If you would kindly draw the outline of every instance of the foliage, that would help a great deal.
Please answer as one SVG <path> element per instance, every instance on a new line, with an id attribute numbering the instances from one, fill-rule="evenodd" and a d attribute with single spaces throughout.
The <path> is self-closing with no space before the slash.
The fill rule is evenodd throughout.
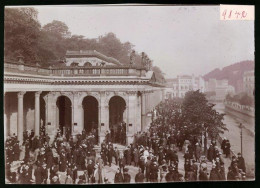
<path id="1" fill-rule="evenodd" d="M 26 60 L 33 61 L 37 59 L 37 54 L 35 50 L 37 46 L 37 42 L 39 38 L 40 29 L 40 25 L 37 19 L 37 15 L 38 13 L 36 9 L 32 8 L 5 8 L 4 28 L 5 26 L 4 35 L 4 47 L 5 57 L 14 57 L 18 55 L 22 55 Z"/>
<path id="2" fill-rule="evenodd" d="M 224 130 L 227 130 L 226 126 L 223 122 L 224 116 L 226 114 L 221 114 L 216 111 L 213 107 L 215 105 L 208 103 L 204 94 L 198 91 L 191 91 L 187 92 L 184 98 L 182 109 L 183 109 L 183 113 L 185 117 L 186 124 L 190 133 L 197 135 L 201 135 L 201 133 L 206 129 L 210 137 L 215 138 L 219 133 L 223 133 Z"/>
<path id="3" fill-rule="evenodd" d="M 129 42 L 122 43 L 116 36 L 115 34 L 110 32 L 103 36 L 100 36 L 96 39 L 88 39 L 81 35 L 71 35 L 71 34 L 67 25 L 61 21 L 55 20 L 43 26 L 42 29 L 37 19 L 38 11 L 33 8 L 5 8 L 5 57 L 10 58 L 16 58 L 17 55 L 23 55 L 27 61 L 31 61 L 40 60 L 42 64 L 48 65 L 49 62 L 59 60 L 64 58 L 67 50 L 96 50 L 105 55 L 116 59 L 125 64 L 129 64 L 130 54 L 134 48 L 134 45 Z M 140 65 L 141 63 L 141 53 L 136 52 L 135 64 Z"/>
<path id="4" fill-rule="evenodd" d="M 226 97 L 226 100 L 229 101 L 239 103 L 240 105 L 253 106 L 254 106 L 254 99 L 251 95 L 250 97 L 247 93 L 242 93 L 232 96 L 228 94 Z"/>
<path id="5" fill-rule="evenodd" d="M 176 130 L 181 131 L 185 130 L 188 135 L 197 136 L 201 136 L 203 132 L 207 132 L 211 138 L 216 138 L 219 133 L 223 133 L 226 130 L 228 130 L 223 122 L 224 116 L 226 114 L 221 114 L 217 112 L 213 109 L 214 105 L 207 102 L 205 95 L 199 91 L 191 91 L 187 92 L 184 99 L 169 99 L 164 102 L 161 102 L 156 108 L 157 113 L 157 117 L 153 123 L 159 125 L 163 126 L 168 125 L 175 128 Z"/>

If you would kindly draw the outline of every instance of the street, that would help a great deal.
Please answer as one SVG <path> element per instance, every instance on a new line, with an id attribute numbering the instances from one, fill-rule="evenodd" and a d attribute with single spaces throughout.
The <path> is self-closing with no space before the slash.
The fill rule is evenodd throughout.
<path id="1" fill-rule="evenodd" d="M 222 137 L 225 137 L 230 140 L 231 146 L 231 150 L 234 150 L 235 153 L 241 152 L 241 146 L 240 131 L 239 124 L 242 123 L 243 127 L 243 156 L 245 159 L 247 168 L 247 172 L 250 176 L 254 174 L 255 166 L 255 155 L 250 154 L 255 153 L 255 142 L 254 125 L 255 127 L 254 119 L 250 117 L 249 116 L 247 122 L 243 116 L 243 119 L 239 118 L 226 111 L 224 105 L 220 103 L 218 103 L 214 108 L 220 113 L 226 113 L 225 117 L 224 118 L 224 122 L 226 125 L 229 131 L 225 131 L 225 132 Z"/>

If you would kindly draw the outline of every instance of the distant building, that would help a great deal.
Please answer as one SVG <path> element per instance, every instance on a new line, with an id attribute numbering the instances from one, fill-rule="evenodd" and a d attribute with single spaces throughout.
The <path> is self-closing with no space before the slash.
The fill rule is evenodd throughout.
<path id="1" fill-rule="evenodd" d="M 248 93 L 249 96 L 253 96 L 254 94 L 255 86 L 255 82 L 254 80 L 255 78 L 253 69 L 252 71 L 245 71 L 243 75 L 243 91 L 247 93 Z"/>
<path id="2" fill-rule="evenodd" d="M 232 86 L 228 84 L 228 80 L 222 79 L 224 80 L 209 79 L 208 83 L 207 81 L 206 84 L 206 92 L 215 92 L 216 94 L 214 99 L 218 101 L 223 101 L 225 98 L 227 94 L 229 94 L 233 95 L 235 92 L 235 88 Z"/>
<path id="3" fill-rule="evenodd" d="M 166 98 L 170 98 L 177 97 L 183 98 L 185 96 L 186 92 L 191 91 L 200 90 L 201 92 L 205 92 L 205 82 L 204 80 L 201 76 L 197 77 L 193 76 L 195 75 L 189 76 L 191 75 L 178 75 L 177 78 L 172 79 L 168 79 L 167 83 L 167 87 L 165 91 L 166 93 Z"/>

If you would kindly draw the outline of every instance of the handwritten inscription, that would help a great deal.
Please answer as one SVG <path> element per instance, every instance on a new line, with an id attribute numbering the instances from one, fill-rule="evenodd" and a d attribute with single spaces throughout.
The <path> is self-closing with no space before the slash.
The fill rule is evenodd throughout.
<path id="1" fill-rule="evenodd" d="M 254 6 L 235 5 L 220 5 L 220 19 L 223 20 L 254 20 Z"/>

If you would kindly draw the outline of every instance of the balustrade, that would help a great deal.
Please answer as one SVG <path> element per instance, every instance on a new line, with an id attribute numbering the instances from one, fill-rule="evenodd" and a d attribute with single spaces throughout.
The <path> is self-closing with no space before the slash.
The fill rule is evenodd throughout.
<path id="1" fill-rule="evenodd" d="M 45 68 L 39 67 L 32 65 L 24 65 L 24 66 L 23 70 L 19 69 L 19 64 L 13 63 L 11 63 L 7 62 L 9 63 L 4 63 L 5 71 L 12 72 L 18 72 L 32 74 L 52 75 L 57 76 L 82 76 L 80 75 L 89 76 L 128 76 L 133 75 L 138 76 L 142 75 L 140 73 L 141 70 L 133 68 L 125 67 L 110 67 L 112 66 L 106 67 L 98 67 L 100 66 L 94 67 L 57 67 Z M 131 72 L 129 72 L 129 69 L 131 69 Z"/>

